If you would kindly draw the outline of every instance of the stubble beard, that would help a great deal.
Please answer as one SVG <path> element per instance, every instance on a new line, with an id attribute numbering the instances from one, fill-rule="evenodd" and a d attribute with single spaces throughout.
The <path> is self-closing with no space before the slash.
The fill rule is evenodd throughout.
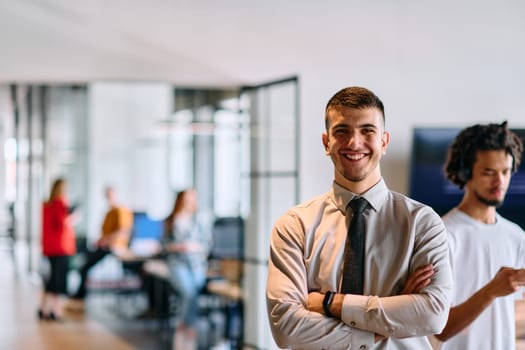
<path id="1" fill-rule="evenodd" d="M 478 192 L 474 191 L 474 194 L 478 201 L 488 206 L 497 208 L 501 206 L 503 204 L 503 200 L 497 199 L 488 199 L 479 194 Z"/>
<path id="2" fill-rule="evenodd" d="M 353 176 L 346 176 L 347 180 L 351 181 L 352 182 L 360 182 L 367 178 L 367 174 L 359 174 L 361 175 Z"/>

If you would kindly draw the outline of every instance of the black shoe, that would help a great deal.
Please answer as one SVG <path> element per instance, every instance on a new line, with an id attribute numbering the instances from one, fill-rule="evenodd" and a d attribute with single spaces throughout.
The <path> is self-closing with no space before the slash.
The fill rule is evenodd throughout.
<path id="1" fill-rule="evenodd" d="M 37 316 L 38 314 L 38 319 L 42 321 L 42 320 L 46 320 L 47 319 L 47 315 L 45 315 L 43 311 L 40 309 L 38 309 Z"/>
<path id="2" fill-rule="evenodd" d="M 63 318 L 56 315 L 55 314 L 54 312 L 51 312 L 48 317 L 48 320 L 53 321 L 60 323 L 62 323 L 64 321 Z"/>

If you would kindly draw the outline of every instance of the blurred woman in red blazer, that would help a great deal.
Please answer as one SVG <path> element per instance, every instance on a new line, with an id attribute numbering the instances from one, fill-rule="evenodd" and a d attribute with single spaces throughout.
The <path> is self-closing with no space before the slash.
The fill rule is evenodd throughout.
<path id="1" fill-rule="evenodd" d="M 42 241 L 43 255 L 48 258 L 50 267 L 50 277 L 45 281 L 44 288 L 38 314 L 39 319 L 59 321 L 62 319 L 62 296 L 67 295 L 67 276 L 69 268 L 70 259 L 76 252 L 75 232 L 73 226 L 73 214 L 68 205 L 66 194 L 66 181 L 59 177 L 53 184 L 48 201 L 43 204 L 42 223 Z"/>

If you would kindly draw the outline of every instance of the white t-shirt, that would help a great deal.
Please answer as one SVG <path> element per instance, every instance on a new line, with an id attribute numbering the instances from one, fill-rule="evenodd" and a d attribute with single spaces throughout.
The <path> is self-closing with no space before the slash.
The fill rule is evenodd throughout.
<path id="1" fill-rule="evenodd" d="M 443 217 L 449 236 L 450 257 L 453 276 L 455 285 L 452 294 L 452 307 L 462 303 L 489 282 L 496 274 L 501 267 L 525 268 L 525 232 L 517 225 L 502 217 L 497 215 L 495 224 L 484 224 L 474 219 L 455 207 Z M 520 289 L 516 294 L 498 298 L 486 309 L 479 316 L 471 325 L 441 345 L 441 350 L 515 350 L 515 299 L 521 298 L 524 289 Z"/>

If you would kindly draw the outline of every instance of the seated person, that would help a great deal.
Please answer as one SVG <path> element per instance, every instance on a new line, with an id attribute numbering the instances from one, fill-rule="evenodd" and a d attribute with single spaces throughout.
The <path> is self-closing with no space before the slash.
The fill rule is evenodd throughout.
<path id="1" fill-rule="evenodd" d="M 210 232 L 202 227 L 197 217 L 197 196 L 194 189 L 189 189 L 180 192 L 177 196 L 171 213 L 164 221 L 164 249 L 167 255 L 167 260 L 170 284 L 177 293 L 181 301 L 181 320 L 176 327 L 174 343 L 175 348 L 196 349 L 196 331 L 195 326 L 197 314 L 197 300 L 199 292 L 205 286 L 208 265 L 207 258 L 211 241 Z"/>
<path id="2" fill-rule="evenodd" d="M 99 262 L 107 255 L 111 253 L 118 255 L 124 255 L 128 250 L 128 246 L 133 220 L 132 212 L 125 207 L 117 204 L 116 195 L 114 188 L 108 186 L 105 190 L 105 194 L 109 209 L 105 216 L 101 230 L 101 236 L 96 243 L 96 250 L 88 252 L 86 262 L 80 270 L 80 283 L 77 291 L 73 297 L 74 301 L 70 306 L 75 309 L 83 309 L 83 302 L 86 296 L 87 291 L 86 284 L 87 276 L 90 269 Z"/>

